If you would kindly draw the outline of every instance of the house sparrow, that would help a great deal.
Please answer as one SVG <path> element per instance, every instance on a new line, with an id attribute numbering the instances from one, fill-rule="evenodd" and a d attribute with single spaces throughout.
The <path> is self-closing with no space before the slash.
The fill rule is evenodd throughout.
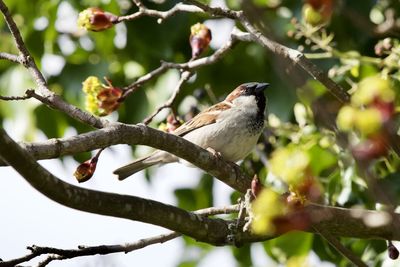
<path id="1" fill-rule="evenodd" d="M 203 111 L 171 133 L 180 136 L 194 143 L 203 148 L 218 153 L 225 160 L 232 162 L 236 162 L 248 155 L 256 144 L 263 129 L 264 125 L 264 112 L 266 104 L 266 100 L 263 91 L 270 84 L 266 83 L 260 83 L 253 82 L 240 85 L 228 95 L 224 101 L 218 103 Z M 151 154 L 115 170 L 114 174 L 118 175 L 118 179 L 122 180 L 141 170 L 156 164 L 164 163 L 179 162 L 179 157 L 161 150 L 156 150 Z"/>

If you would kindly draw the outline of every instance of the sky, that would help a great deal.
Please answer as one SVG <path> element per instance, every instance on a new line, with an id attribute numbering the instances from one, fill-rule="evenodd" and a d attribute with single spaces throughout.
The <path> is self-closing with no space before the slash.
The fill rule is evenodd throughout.
<path id="1" fill-rule="evenodd" d="M 62 248 L 75 248 L 80 245 L 122 244 L 168 232 L 168 230 L 152 225 L 78 211 L 63 206 L 50 200 L 34 189 L 17 173 L 9 167 L 1 167 L 0 172 L 0 211 L 3 216 L 0 222 L 0 258 L 6 260 L 24 255 L 28 252 L 25 247 L 32 244 Z M 200 172 L 196 169 L 173 164 L 161 168 L 157 171 L 151 185 L 146 181 L 141 173 L 121 182 L 111 172 L 123 163 L 131 160 L 131 154 L 127 146 L 119 146 L 115 148 L 105 150 L 101 155 L 95 175 L 91 180 L 81 186 L 98 190 L 139 196 L 153 199 L 170 204 L 176 204 L 173 194 L 175 188 L 195 185 L 198 181 Z M 79 259 L 56 262 L 49 266 L 130 266 L 132 262 L 143 263 L 139 266 L 174 266 L 183 258 L 197 255 L 196 250 L 190 251 L 184 251 L 183 240 L 179 238 L 163 244 L 154 245 L 128 254 L 120 253 L 108 256 L 84 257 Z M 39 162 L 63 180 L 76 185 L 77 183 L 72 175 L 77 165 L 72 159 L 66 159 L 64 167 L 59 160 L 48 160 Z M 232 190 L 222 183 L 217 183 L 217 190 L 225 188 L 226 194 L 220 194 L 221 198 L 217 201 L 229 205 L 229 194 Z M 211 260 L 215 264 L 220 258 L 229 263 L 230 253 L 221 248 L 217 257 L 210 255 Z"/>

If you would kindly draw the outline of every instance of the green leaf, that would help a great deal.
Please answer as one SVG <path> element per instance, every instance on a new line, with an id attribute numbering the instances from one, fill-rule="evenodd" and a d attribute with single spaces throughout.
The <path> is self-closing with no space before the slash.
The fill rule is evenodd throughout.
<path id="1" fill-rule="evenodd" d="M 400 203 L 400 172 L 396 172 L 388 175 L 383 178 L 385 179 L 379 179 L 378 182 L 378 187 L 380 187 L 382 191 L 386 193 L 389 197 L 393 198 L 395 203 Z"/>
<path id="2" fill-rule="evenodd" d="M 67 129 L 68 125 L 65 115 L 57 111 L 51 110 L 46 106 L 42 105 L 37 107 L 34 111 L 37 123 L 37 127 L 43 131 L 48 138 L 55 138 L 62 137 Z"/>
<path id="3" fill-rule="evenodd" d="M 326 169 L 335 165 L 337 161 L 337 159 L 334 154 L 327 149 L 322 149 L 319 145 L 315 145 L 310 149 L 308 151 L 310 158 L 311 168 L 313 172 L 313 174 L 318 176 L 322 171 Z"/>
<path id="4" fill-rule="evenodd" d="M 313 241 L 312 248 L 313 250 L 318 256 L 321 260 L 329 261 L 337 266 L 342 266 L 341 263 L 345 263 L 345 261 L 342 256 L 338 255 L 337 251 L 333 248 L 332 248 L 328 242 L 319 235 L 315 235 Z"/>
<path id="5" fill-rule="evenodd" d="M 195 189 L 189 188 L 184 188 L 180 189 L 176 189 L 174 192 L 175 195 L 178 200 L 178 206 L 181 208 L 188 210 L 195 210 L 197 205 L 196 204 L 196 196 Z"/>
<path id="6" fill-rule="evenodd" d="M 306 104 L 307 105 L 311 105 L 312 102 L 320 96 L 327 92 L 326 88 L 318 81 L 314 80 L 307 80 L 307 83 L 303 86 L 301 87 L 297 90 L 297 94 L 302 103 Z"/>
<path id="7" fill-rule="evenodd" d="M 195 210 L 204 208 L 209 207 L 213 205 L 213 198 L 212 193 L 213 183 L 213 179 L 210 175 L 206 174 L 202 178 L 199 183 L 195 188 L 186 188 L 176 189 L 174 192 L 178 200 L 178 206 L 184 209 L 189 210 Z"/>
<path id="8" fill-rule="evenodd" d="M 364 78 L 369 76 L 373 76 L 380 72 L 378 71 L 377 66 L 370 64 L 361 64 L 359 68 L 359 77 L 358 77 L 360 80 Z"/>
<path id="9" fill-rule="evenodd" d="M 297 231 L 293 231 L 271 240 L 264 242 L 264 248 L 268 255 L 280 263 L 284 263 L 290 258 L 296 256 L 302 256 L 306 255 L 310 252 L 313 240 L 313 234 L 309 233 L 301 232 Z"/>
<path id="10" fill-rule="evenodd" d="M 238 248 L 236 247 L 232 247 L 232 252 L 237 262 L 238 266 L 242 267 L 253 266 L 252 260 L 251 257 L 251 245 L 249 244 L 247 244 L 243 246 Z"/>

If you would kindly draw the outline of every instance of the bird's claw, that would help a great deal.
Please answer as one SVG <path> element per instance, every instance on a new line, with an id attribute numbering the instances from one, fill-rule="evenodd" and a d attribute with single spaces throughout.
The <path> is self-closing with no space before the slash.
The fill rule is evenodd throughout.
<path id="1" fill-rule="evenodd" d="M 209 146 L 206 150 L 213 154 L 213 156 L 217 157 L 218 159 L 222 159 L 222 154 L 214 149 L 210 147 Z"/>

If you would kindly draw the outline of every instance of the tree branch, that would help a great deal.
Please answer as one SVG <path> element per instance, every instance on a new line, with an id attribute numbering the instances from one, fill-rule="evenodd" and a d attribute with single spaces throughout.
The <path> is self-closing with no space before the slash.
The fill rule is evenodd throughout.
<path id="1" fill-rule="evenodd" d="M 93 131 L 83 134 L 67 138 L 52 139 L 42 142 L 27 144 L 21 143 L 24 150 L 37 160 L 42 159 L 57 158 L 61 156 L 75 154 L 81 152 L 89 151 L 118 144 L 128 144 L 133 145 L 140 144 L 149 146 L 170 152 L 204 170 L 240 192 L 245 193 L 248 188 L 250 188 L 251 178 L 244 174 L 235 171 L 230 164 L 212 154 L 208 151 L 178 136 L 170 134 L 142 125 L 128 125 L 119 123 L 115 123 L 105 128 Z"/>
<path id="2" fill-rule="evenodd" d="M 0 100 L 9 101 L 13 101 L 24 100 L 28 99 L 32 97 L 30 94 L 33 90 L 34 89 L 28 89 L 25 94 L 24 96 L 0 96 Z"/>
<path id="3" fill-rule="evenodd" d="M 287 47 L 269 39 L 264 35 L 255 27 L 251 23 L 243 14 L 238 18 L 247 31 L 253 36 L 253 40 L 258 43 L 262 46 L 268 49 L 275 54 L 281 57 L 290 59 L 294 64 L 299 66 L 307 72 L 312 77 L 320 82 L 326 87 L 328 91 L 340 101 L 343 103 L 349 102 L 350 98 L 347 92 L 339 85 L 327 76 L 327 74 L 305 57 L 304 54 L 296 50 Z"/>
<path id="4" fill-rule="evenodd" d="M 324 229 L 318 229 L 314 226 L 314 230 L 321 235 L 324 239 L 328 241 L 331 246 L 333 247 L 341 254 L 350 261 L 350 263 L 354 264 L 354 266 L 363 267 L 367 267 L 367 265 L 356 255 L 350 250 L 341 244 L 339 240 Z"/>
<path id="5" fill-rule="evenodd" d="M 43 261 L 38 264 L 38 266 L 45 266 L 51 262 L 51 261 L 69 259 L 82 256 L 98 255 L 104 255 L 121 252 L 127 253 L 147 247 L 147 246 L 159 243 L 163 243 L 178 237 L 182 235 L 177 232 L 170 232 L 168 233 L 138 240 L 134 242 L 120 245 L 111 245 L 85 246 L 81 245 L 76 249 L 61 249 L 49 247 L 43 247 L 34 245 L 26 248 L 31 251 L 31 252 L 25 256 L 7 261 L 1 262 L 0 260 L 0 267 L 12 267 L 21 263 L 27 262 L 42 255 L 49 254 Z M 225 207 L 214 207 L 198 210 L 194 212 L 195 214 L 205 216 L 234 213 L 238 211 L 238 204 Z"/>
<path id="6" fill-rule="evenodd" d="M 200 1 L 194 0 L 183 0 L 190 3 L 192 3 L 191 4 L 200 8 L 206 13 L 207 13 L 213 16 L 218 16 L 225 17 L 233 19 L 238 19 L 242 11 L 234 11 L 226 8 L 218 7 L 211 7 L 206 4 L 201 3 Z"/>
<path id="7" fill-rule="evenodd" d="M 220 245 L 227 244 L 234 244 L 239 245 L 244 243 L 260 241 L 275 237 L 273 236 L 257 236 L 249 232 L 232 231 L 231 222 L 218 219 L 210 219 L 191 212 L 157 202 L 136 197 L 99 192 L 81 188 L 65 183 L 48 172 L 36 162 L 31 156 L 8 137 L 4 130 L 0 129 L 0 156 L 17 170 L 31 185 L 51 199 L 69 207 L 89 212 L 140 221 L 162 226 L 182 233 L 204 242 Z M 324 229 L 337 235 L 362 238 L 382 238 L 392 240 L 400 240 L 400 234 L 395 228 L 390 220 L 381 220 L 389 215 L 384 212 L 342 209 L 315 205 L 310 205 L 305 208 L 310 217 L 313 226 L 310 231 L 314 229 Z M 370 220 L 372 216 L 383 221 L 381 225 L 374 227 L 367 226 L 365 222 Z M 67 258 L 62 255 L 48 257 L 41 265 L 45 265 L 53 260 Z M 81 249 L 73 251 L 81 256 L 80 251 L 89 252 Z M 0 266 L 10 266 L 4 264 L 0 263 Z M 65 254 L 65 250 L 59 251 Z M 396 218 L 400 216 L 395 213 Z M 25 255 L 22 259 L 29 257 Z M 135 247 L 140 245 L 135 243 Z"/>
<path id="8" fill-rule="evenodd" d="M 216 62 L 222 58 L 229 50 L 233 48 L 235 44 L 239 41 L 250 41 L 250 34 L 245 33 L 234 27 L 231 33 L 229 40 L 212 54 L 212 55 L 195 60 L 191 60 L 185 63 L 174 63 L 162 61 L 159 67 L 144 75 L 139 78 L 132 84 L 124 88 L 124 92 L 122 98 L 122 100 L 138 89 L 142 85 L 152 79 L 162 74 L 168 70 L 171 69 L 188 70 L 186 71 L 194 70 L 200 67 L 210 65 Z"/>
<path id="9" fill-rule="evenodd" d="M 63 182 L 39 165 L 35 159 L 59 157 L 63 155 L 86 151 L 121 143 L 142 144 L 165 150 L 191 162 L 241 192 L 245 192 L 250 187 L 251 179 L 243 174 L 237 174 L 228 163 L 224 162 L 207 151 L 179 137 L 171 135 L 140 125 L 109 124 L 106 120 L 99 119 L 67 103 L 49 90 L 45 79 L 26 48 L 19 32 L 4 2 L 0 0 L 0 7 L 17 47 L 21 53 L 20 56 L 4 53 L 0 53 L 0 59 L 5 59 L 22 64 L 28 69 L 38 85 L 40 94 L 31 90 L 27 96 L 35 98 L 47 105 L 62 111 L 72 117 L 95 127 L 103 129 L 70 138 L 56 139 L 34 144 L 26 144 L 24 150 L 10 139 L 3 129 L 0 129 L 0 156 L 3 162 L 12 166 L 37 190 L 53 200 L 65 206 L 93 213 L 139 221 L 161 226 L 187 235 L 200 241 L 218 245 L 234 244 L 239 245 L 245 243 L 267 240 L 275 236 L 256 236 L 250 232 L 232 231 L 235 222 L 214 218 L 208 218 L 195 212 L 190 212 L 155 201 L 132 196 L 114 194 L 85 189 Z M 140 78 L 133 84 L 128 87 L 124 97 L 142 84 L 169 69 L 174 68 L 188 71 L 198 67 L 214 63 L 232 47 L 237 40 L 254 41 L 278 55 L 288 59 L 308 72 L 313 78 L 318 80 L 326 86 L 330 92 L 343 102 L 348 101 L 348 94 L 338 85 L 331 80 L 301 53 L 268 39 L 241 12 L 222 8 L 213 8 L 194 0 L 187 0 L 197 7 L 178 4 L 171 9 L 163 12 L 148 9 L 138 0 L 133 0 L 140 9 L 137 13 L 125 17 L 125 20 L 132 19 L 145 15 L 159 18 L 160 22 L 180 11 L 189 12 L 205 12 L 215 16 L 222 16 L 238 20 L 249 33 L 241 33 L 237 36 L 231 35 L 231 39 L 211 56 L 180 64 L 163 62 L 160 67 Z M 400 235 L 395 222 L 400 219 L 400 214 L 389 214 L 385 212 L 345 209 L 310 204 L 305 209 L 311 220 L 311 233 L 320 228 L 339 236 L 362 238 L 378 238 L 392 240 L 400 240 Z M 171 233 L 167 236 L 144 239 L 146 245 L 176 237 L 177 233 Z M 56 259 L 64 259 L 65 255 L 49 256 L 42 262 L 43 266 Z M 367 224 L 373 216 L 382 224 L 372 226 Z M 172 104 L 181 84 L 178 84 L 178 88 L 166 104 Z M 136 249 L 143 245 L 143 240 L 130 244 Z M 89 251 L 89 248 L 83 247 L 73 251 Z M 103 246 L 93 247 L 100 251 Z M 117 248 L 111 245 L 110 250 Z M 63 253 L 67 250 L 57 250 Z M 32 249 L 32 254 L 37 247 Z"/>
<path id="10" fill-rule="evenodd" d="M 328 90 L 332 94 L 340 101 L 344 103 L 349 101 L 349 95 L 343 88 L 328 77 L 325 72 L 324 72 L 304 56 L 304 54 L 298 51 L 287 47 L 268 38 L 255 27 L 245 15 L 242 11 L 234 11 L 227 9 L 210 7 L 205 4 L 203 4 L 196 0 L 186 0 L 189 2 L 199 7 L 211 15 L 225 16 L 239 21 L 252 37 L 252 40 L 258 43 L 280 57 L 290 59 L 294 64 L 299 66 L 315 79 L 321 82 Z"/>
<path id="11" fill-rule="evenodd" d="M 0 129 L 0 157 L 11 165 L 37 190 L 51 199 L 65 206 L 80 210 L 98 214 L 134 220 L 157 225 L 182 233 L 200 241 L 216 245 L 239 244 L 267 240 L 276 236 L 255 235 L 250 232 L 244 232 L 240 231 L 232 232 L 231 224 L 236 226 L 236 221 L 231 222 L 216 218 L 209 218 L 155 201 L 137 197 L 96 191 L 82 188 L 66 183 L 54 176 L 37 163 L 33 157 L 10 138 L 3 129 Z M 396 227 L 390 219 L 390 215 L 385 212 L 362 210 L 357 210 L 329 207 L 310 204 L 305 209 L 311 219 L 311 226 L 326 230 L 339 236 L 362 238 L 375 238 L 391 240 L 400 240 L 400 231 L 395 231 Z M 367 225 L 371 218 L 382 223 L 373 227 Z M 396 219 L 400 219 L 400 214 L 394 214 Z"/>
<path id="12" fill-rule="evenodd" d="M 20 56 L 8 53 L 2 52 L 0 52 L 0 59 L 11 61 L 11 62 L 16 63 L 22 64 L 22 61 Z"/>
<path id="13" fill-rule="evenodd" d="M 191 236 L 197 240 L 206 242 L 212 244 L 226 244 L 225 237 L 228 231 L 227 223 L 221 219 L 212 219 L 189 212 L 176 207 L 151 200 L 133 196 L 114 194 L 81 188 L 67 183 L 59 179 L 50 173 L 35 161 L 35 159 L 10 138 L 3 129 L 0 129 L 0 156 L 13 167 L 37 190 L 51 199 L 63 205 L 83 211 L 133 220 L 157 225 Z"/>
<path id="14" fill-rule="evenodd" d="M 160 113 L 163 109 L 167 108 L 171 108 L 172 105 L 176 98 L 179 93 L 182 86 L 191 76 L 192 73 L 188 71 L 186 71 L 181 74 L 181 77 L 178 83 L 175 87 L 173 91 L 173 93 L 170 97 L 165 103 L 161 105 L 150 115 L 143 120 L 143 123 L 147 125 L 148 124 L 152 121 L 155 116 Z"/>
<path id="15" fill-rule="evenodd" d="M 116 24 L 117 23 L 124 21 L 129 21 L 137 19 L 141 17 L 146 16 L 154 17 L 160 19 L 156 22 L 161 23 L 166 19 L 174 15 L 179 12 L 196 13 L 202 12 L 203 11 L 199 8 L 195 6 L 191 5 L 186 5 L 182 3 L 179 3 L 170 9 L 166 11 L 162 11 L 150 9 L 146 8 L 144 4 L 141 1 L 137 0 L 132 1 L 134 2 L 139 9 L 140 10 L 132 14 L 126 16 L 122 16 L 118 17 Z"/>
<path id="16" fill-rule="evenodd" d="M 21 36 L 20 32 L 3 0 L 0 0 L 0 10 L 3 14 L 4 18 L 14 40 L 16 46 L 20 53 L 20 60 L 17 62 L 24 65 L 29 71 L 38 86 L 38 88 L 40 95 L 32 91 L 30 95 L 52 108 L 58 109 L 73 118 L 96 128 L 103 128 L 108 122 L 103 119 L 97 118 L 90 114 L 66 102 L 48 88 L 47 82 L 43 75 L 37 66 L 33 58 L 30 54 Z"/>

